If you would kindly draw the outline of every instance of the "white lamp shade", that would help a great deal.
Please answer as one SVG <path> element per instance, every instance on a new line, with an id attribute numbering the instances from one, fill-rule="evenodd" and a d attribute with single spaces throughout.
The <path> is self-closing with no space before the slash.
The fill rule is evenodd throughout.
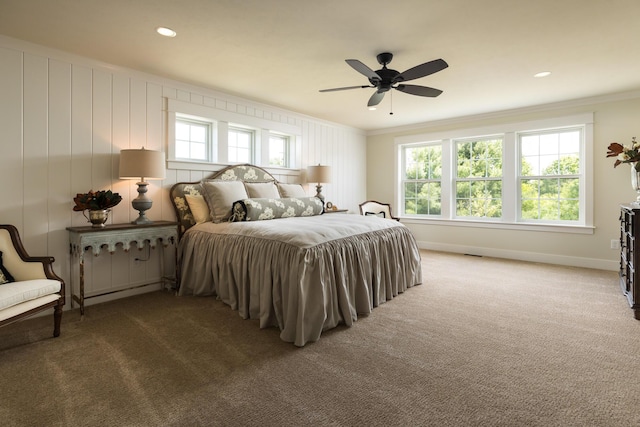
<path id="1" fill-rule="evenodd" d="M 122 179 L 141 179 L 142 182 L 146 179 L 164 179 L 166 175 L 165 156 L 164 152 L 140 148 L 142 149 L 129 149 L 121 150 L 119 169 L 119 177 Z"/>
<path id="2" fill-rule="evenodd" d="M 330 166 L 316 165 L 318 166 L 309 166 L 307 170 L 307 182 L 318 183 L 330 183 L 331 181 L 330 177 L 331 173 L 331 169 Z"/>

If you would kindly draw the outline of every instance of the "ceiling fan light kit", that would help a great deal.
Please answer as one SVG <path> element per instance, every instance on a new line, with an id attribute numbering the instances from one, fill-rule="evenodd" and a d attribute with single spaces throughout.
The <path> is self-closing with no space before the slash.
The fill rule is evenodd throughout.
<path id="1" fill-rule="evenodd" d="M 381 102 L 386 92 L 395 89 L 408 94 L 426 97 L 438 97 L 443 92 L 440 90 L 424 86 L 405 84 L 403 82 L 420 78 L 440 71 L 448 67 L 448 64 L 442 59 L 433 60 L 416 66 L 401 73 L 399 71 L 387 68 L 387 66 L 393 58 L 393 54 L 385 52 L 377 55 L 378 62 L 383 66 L 376 72 L 360 61 L 355 59 L 350 59 L 344 60 L 354 69 L 368 78 L 370 85 L 353 86 L 319 90 L 322 92 L 326 92 L 346 90 L 361 88 L 376 88 L 376 90 L 369 100 L 367 106 L 371 109 Z"/>

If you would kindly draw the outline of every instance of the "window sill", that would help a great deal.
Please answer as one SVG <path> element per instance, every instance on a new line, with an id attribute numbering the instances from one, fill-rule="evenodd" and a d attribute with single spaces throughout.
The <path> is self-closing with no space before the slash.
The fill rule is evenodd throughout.
<path id="1" fill-rule="evenodd" d="M 482 221 L 477 221 L 466 219 L 455 219 L 420 218 L 409 216 L 400 216 L 402 224 L 431 225 L 482 228 L 505 229 L 510 230 L 529 231 L 548 232 L 582 234 L 593 234 L 595 229 L 593 226 L 575 225 L 555 224 L 546 223 L 542 224 L 526 223 L 514 223 Z"/>

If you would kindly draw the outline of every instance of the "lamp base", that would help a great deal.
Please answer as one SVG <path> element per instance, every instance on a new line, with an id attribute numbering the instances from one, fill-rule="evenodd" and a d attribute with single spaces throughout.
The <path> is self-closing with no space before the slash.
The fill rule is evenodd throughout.
<path id="1" fill-rule="evenodd" d="M 319 199 L 322 203 L 324 208 L 325 203 L 325 199 L 323 194 L 322 193 L 322 186 L 319 182 L 316 186 L 316 193 L 315 197 Z"/>
<path id="2" fill-rule="evenodd" d="M 148 182 L 137 182 L 138 188 L 137 190 L 139 194 L 138 197 L 132 200 L 132 207 L 139 212 L 139 216 L 136 220 L 132 221 L 132 224 L 151 224 L 154 222 L 146 217 L 145 212 L 152 207 L 152 200 L 146 197 Z"/>

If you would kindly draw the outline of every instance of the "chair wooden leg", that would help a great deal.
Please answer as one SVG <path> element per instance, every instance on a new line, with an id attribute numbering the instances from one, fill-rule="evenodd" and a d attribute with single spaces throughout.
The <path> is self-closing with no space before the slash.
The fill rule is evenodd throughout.
<path id="1" fill-rule="evenodd" d="M 54 330 L 53 335 L 54 337 L 58 337 L 60 335 L 60 331 L 61 321 L 63 311 L 62 308 L 62 304 L 58 303 L 54 308 Z"/>

